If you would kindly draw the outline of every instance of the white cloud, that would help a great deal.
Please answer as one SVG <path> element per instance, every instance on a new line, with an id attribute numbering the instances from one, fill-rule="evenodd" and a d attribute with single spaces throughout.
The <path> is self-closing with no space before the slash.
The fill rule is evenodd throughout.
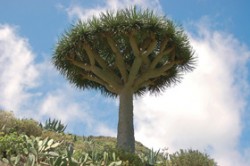
<path id="1" fill-rule="evenodd" d="M 220 165 L 240 165 L 239 162 L 243 161 L 237 148 L 237 146 L 242 127 L 241 119 L 241 114 L 245 106 L 244 92 L 248 90 L 246 86 L 246 75 L 247 71 L 246 64 L 250 54 L 249 50 L 235 39 L 232 35 L 214 31 L 214 33 L 201 26 L 199 30 L 200 36 L 191 36 L 190 40 L 198 58 L 197 67 L 193 72 L 185 75 L 183 81 L 178 85 L 167 90 L 161 95 L 156 97 L 147 95 L 144 97 L 135 101 L 136 139 L 144 143 L 150 147 L 159 148 L 168 147 L 171 152 L 175 151 L 181 148 L 185 149 L 190 148 L 198 149 L 209 153 L 218 161 Z"/>
<path id="2" fill-rule="evenodd" d="M 94 123 L 94 119 L 88 114 L 89 109 L 88 104 L 86 101 L 79 102 L 75 101 L 74 100 L 77 95 L 75 94 L 74 93 L 74 89 L 73 89 L 68 86 L 64 85 L 59 88 L 47 93 L 42 99 L 39 104 L 39 116 L 42 117 L 46 116 L 49 117 L 62 120 L 63 122 L 68 124 L 73 123 L 77 121 L 80 121 L 88 127 L 90 127 Z"/>
<path id="3" fill-rule="evenodd" d="M 103 124 L 97 124 L 99 125 L 95 125 L 95 132 L 99 135 L 105 136 L 109 136 L 116 137 L 116 132 L 115 131 L 111 129 L 107 126 Z"/>
<path id="4" fill-rule="evenodd" d="M 1 90 L 0 101 L 1 101 L 0 105 L 3 109 L 12 110 L 17 110 L 32 96 L 28 91 L 37 85 L 36 81 L 38 74 L 36 67 L 33 63 L 34 63 L 34 54 L 31 50 L 27 39 L 18 35 L 15 28 L 7 25 L 0 25 L 0 72 L 1 70 L 0 79 L 0 92 Z"/>
<path id="5" fill-rule="evenodd" d="M 65 10 L 67 11 L 69 17 L 72 18 L 78 18 L 82 20 L 86 20 L 92 17 L 93 15 L 98 17 L 101 12 L 105 12 L 108 10 L 115 10 L 127 7 L 130 7 L 135 5 L 144 8 L 154 9 L 157 12 L 162 13 L 162 10 L 160 4 L 158 0 L 106 0 L 108 1 L 103 1 L 103 5 L 98 5 L 94 7 L 96 8 L 84 8 L 78 5 L 73 5 Z"/>
<path id="6" fill-rule="evenodd" d="M 74 130 L 75 133 L 91 132 L 97 134 L 103 134 L 114 135 L 113 131 L 107 127 L 101 122 L 96 120 L 91 111 L 89 105 L 99 98 L 92 94 L 83 94 L 78 90 L 72 87 L 55 69 L 49 59 L 44 56 L 44 60 L 39 63 L 35 63 L 35 55 L 32 51 L 27 38 L 19 36 L 15 28 L 9 25 L 0 25 L 0 89 L 1 93 L 0 98 L 0 109 L 8 110 L 12 110 L 18 118 L 33 118 L 42 122 L 49 117 L 61 120 L 64 124 L 68 124 L 68 129 Z M 74 125 L 79 124 L 83 126 Z M 75 131 L 77 130 L 83 130 L 81 131 Z"/>

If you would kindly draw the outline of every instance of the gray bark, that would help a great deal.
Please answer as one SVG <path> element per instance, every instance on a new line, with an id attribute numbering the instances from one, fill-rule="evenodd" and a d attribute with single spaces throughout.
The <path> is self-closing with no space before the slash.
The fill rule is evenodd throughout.
<path id="1" fill-rule="evenodd" d="M 124 151 L 134 153 L 135 151 L 135 141 L 134 134 L 133 115 L 133 94 L 132 90 L 130 90 L 124 89 L 119 95 L 120 102 L 119 109 L 119 120 L 118 124 L 117 143 L 117 148 Z"/>

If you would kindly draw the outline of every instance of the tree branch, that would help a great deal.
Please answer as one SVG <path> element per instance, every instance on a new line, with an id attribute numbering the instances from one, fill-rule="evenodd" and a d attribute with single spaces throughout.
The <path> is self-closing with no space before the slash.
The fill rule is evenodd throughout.
<path id="1" fill-rule="evenodd" d="M 173 50 L 170 50 L 173 48 L 171 48 L 167 50 L 165 50 L 169 40 L 169 38 L 165 38 L 161 43 L 159 52 L 154 59 L 150 66 L 151 69 L 155 68 L 155 67 L 160 61 L 164 55 L 169 53 Z"/>
<path id="2" fill-rule="evenodd" d="M 86 51 L 89 57 L 94 57 L 94 58 L 101 67 L 103 70 L 104 71 L 107 73 L 109 73 L 109 76 L 114 80 L 118 83 L 116 84 L 121 84 L 122 81 L 121 80 L 107 65 L 105 61 L 93 50 L 92 49 L 91 47 L 87 42 L 84 46 L 84 48 Z"/>
<path id="3" fill-rule="evenodd" d="M 93 66 L 91 71 L 96 75 L 102 79 L 104 81 L 111 85 L 117 89 L 121 89 L 122 87 L 121 82 L 120 84 L 120 80 L 116 81 L 118 80 L 115 80 L 114 75 L 113 77 L 114 73 L 106 70 L 100 69 L 99 67 Z"/>
<path id="4" fill-rule="evenodd" d="M 116 90 L 115 87 L 112 86 L 106 82 L 102 80 L 97 77 L 94 77 L 90 75 L 85 75 L 81 74 L 82 78 L 85 79 L 95 82 L 101 85 L 105 86 L 106 89 L 114 93 L 118 93 L 118 92 L 117 88 Z"/>
<path id="5" fill-rule="evenodd" d="M 78 61 L 70 58 L 68 56 L 67 59 L 68 60 L 74 65 L 78 67 L 87 71 L 91 71 L 92 72 L 101 79 L 114 87 L 117 89 L 121 89 L 121 86 L 119 80 L 116 80 L 113 75 L 115 74 L 111 72 L 104 69 L 100 69 L 99 67 L 95 66 L 91 66 Z"/>
<path id="6" fill-rule="evenodd" d="M 161 43 L 160 48 L 160 52 L 163 52 L 165 49 L 168 43 L 169 39 L 170 38 L 165 38 Z"/>
<path id="7" fill-rule="evenodd" d="M 142 57 L 143 63 L 146 67 L 147 69 L 150 63 L 150 61 L 148 57 L 154 50 L 156 46 L 157 42 L 158 41 L 154 38 L 151 42 L 148 47 L 144 52 L 143 50 Z"/>
<path id="8" fill-rule="evenodd" d="M 127 80 L 127 75 L 126 68 L 123 57 L 120 51 L 117 47 L 115 42 L 109 35 L 105 35 L 106 39 L 107 39 L 108 43 L 116 57 L 115 59 L 116 65 L 119 70 L 124 81 L 125 83 Z"/>
<path id="9" fill-rule="evenodd" d="M 140 69 L 142 64 L 142 56 L 140 55 L 140 51 L 138 47 L 137 42 L 135 38 L 135 30 L 131 31 L 128 35 L 130 44 L 134 54 L 135 58 L 131 67 L 129 71 L 130 71 L 129 73 L 128 80 L 125 86 L 131 86 L 133 85 L 137 75 L 138 75 Z"/>
<path id="10" fill-rule="evenodd" d="M 156 46 L 157 42 L 156 37 L 155 39 L 155 34 L 152 34 L 151 32 L 150 43 L 146 45 L 148 46 L 143 46 L 143 51 L 142 49 L 143 53 L 142 54 L 143 58 L 146 57 L 152 53 Z"/>
<path id="11" fill-rule="evenodd" d="M 91 53 L 91 49 L 89 45 L 85 42 L 83 45 L 83 47 L 85 50 L 89 59 L 91 66 L 94 66 L 95 64 L 95 57 L 94 53 Z"/>
<path id="12" fill-rule="evenodd" d="M 142 44 L 140 46 L 140 51 L 145 50 L 147 49 L 150 44 L 152 40 L 151 36 L 150 38 L 149 36 L 148 38 L 143 40 Z"/>
<path id="13" fill-rule="evenodd" d="M 131 86 L 133 84 L 136 77 L 138 73 L 142 63 L 142 61 L 141 57 L 136 57 L 134 61 L 130 70 L 129 77 L 128 76 L 127 86 Z"/>
<path id="14" fill-rule="evenodd" d="M 140 54 L 140 52 L 138 47 L 137 42 L 134 35 L 135 32 L 133 30 L 130 34 L 129 32 L 129 41 L 132 49 L 135 57 L 138 57 Z"/>
<path id="15" fill-rule="evenodd" d="M 85 50 L 90 60 L 91 59 L 96 60 L 101 67 L 103 68 L 107 68 L 106 62 L 93 50 L 89 44 L 90 43 L 85 42 L 83 46 L 83 47 Z"/>
<path id="16" fill-rule="evenodd" d="M 141 75 L 140 77 L 135 80 L 134 87 L 137 88 L 145 82 L 153 78 L 154 78 L 164 75 L 166 71 L 172 68 L 176 63 L 177 62 L 172 62 L 168 63 L 164 65 L 160 68 L 156 69 L 150 69 L 146 72 Z"/>
<path id="17" fill-rule="evenodd" d="M 71 58 L 68 56 L 67 55 L 65 59 L 69 61 L 71 61 L 69 62 L 76 66 L 82 69 L 87 71 L 91 71 L 91 66 L 85 63 L 83 63 L 73 59 L 74 58 Z"/>
<path id="18" fill-rule="evenodd" d="M 164 51 L 160 51 L 156 56 L 150 65 L 149 69 L 150 67 L 150 69 L 154 69 L 156 65 L 160 62 L 163 56 L 170 53 L 174 50 L 174 47 L 170 48 Z"/>

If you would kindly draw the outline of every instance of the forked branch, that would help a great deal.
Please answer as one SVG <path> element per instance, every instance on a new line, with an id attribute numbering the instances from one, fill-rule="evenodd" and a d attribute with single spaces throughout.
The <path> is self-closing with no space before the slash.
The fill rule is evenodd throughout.
<path id="1" fill-rule="evenodd" d="M 113 71 L 108 67 L 106 62 L 102 59 L 98 53 L 94 51 L 88 43 L 85 43 L 84 45 L 84 49 L 85 49 L 87 54 L 89 58 L 94 57 L 94 60 L 97 61 L 97 62 L 101 67 L 105 73 L 108 73 L 105 75 L 109 75 L 110 79 L 111 78 L 119 84 L 122 82 L 120 78 L 116 75 L 114 71 Z M 97 65 L 92 66 L 95 68 L 96 66 Z"/>
<path id="2" fill-rule="evenodd" d="M 116 78 L 114 73 L 109 71 L 110 70 L 100 69 L 100 68 L 96 66 L 92 66 L 88 64 L 75 60 L 67 56 L 66 60 L 67 60 L 71 63 L 77 67 L 78 67 L 86 71 L 89 71 L 93 73 L 97 76 L 103 81 L 110 85 L 116 89 L 120 89 L 121 87 L 121 83 L 120 79 L 116 79 Z"/>
<path id="3" fill-rule="evenodd" d="M 144 47 L 143 45 L 142 52 L 143 50 L 142 54 L 143 58 L 149 56 L 154 50 L 156 48 L 157 42 L 155 35 L 156 34 L 151 33 L 151 35 L 149 41 L 150 41 L 148 45 L 146 42 Z"/>
<path id="4" fill-rule="evenodd" d="M 98 78 L 98 77 L 90 75 L 85 75 L 81 74 L 81 77 L 84 79 L 86 79 L 97 83 L 101 85 L 105 86 L 105 88 L 114 93 L 118 93 L 118 90 L 114 87 L 108 83 L 104 81 L 103 80 Z"/>
<path id="5" fill-rule="evenodd" d="M 171 48 L 170 48 L 164 51 L 158 53 L 150 65 L 149 69 L 150 67 L 150 69 L 154 69 L 156 66 L 162 59 L 164 55 L 169 55 L 174 49 L 174 47 L 173 47 Z"/>
<path id="6" fill-rule="evenodd" d="M 128 78 L 126 70 L 126 65 L 125 65 L 123 57 L 119 49 L 116 45 L 117 45 L 113 39 L 108 35 L 105 35 L 105 36 L 107 40 L 109 45 L 116 57 L 115 56 L 115 61 L 116 65 L 119 70 L 124 81 L 125 83 L 127 80 L 127 76 Z"/>
<path id="7" fill-rule="evenodd" d="M 171 62 L 167 63 L 160 68 L 154 69 L 150 69 L 144 73 L 139 77 L 135 80 L 135 82 L 133 86 L 136 90 L 141 87 L 144 83 L 151 79 L 159 77 L 165 75 L 168 70 L 172 68 L 175 64 L 179 63 L 179 61 L 175 61 L 177 62 Z"/>
<path id="8" fill-rule="evenodd" d="M 139 50 L 135 36 L 135 31 L 133 31 L 128 34 L 130 45 L 133 51 L 135 57 L 139 57 L 140 55 L 140 50 Z"/>

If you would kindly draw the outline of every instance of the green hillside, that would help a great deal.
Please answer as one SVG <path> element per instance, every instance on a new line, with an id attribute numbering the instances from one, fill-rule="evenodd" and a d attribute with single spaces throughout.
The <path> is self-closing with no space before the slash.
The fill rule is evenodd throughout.
<path id="1" fill-rule="evenodd" d="M 0 165 L 3 166 L 78 166 L 93 166 L 97 165 L 104 166 L 117 166 L 121 165 L 126 166 L 148 166 L 152 165 L 167 166 L 213 166 L 217 163 L 207 155 L 195 150 L 181 150 L 173 154 L 168 154 L 167 151 L 157 151 L 151 150 L 144 146 L 140 142 L 136 142 L 136 150 L 135 154 L 126 153 L 116 149 L 116 138 L 101 136 L 79 136 L 63 132 L 65 131 L 66 126 L 57 120 L 47 120 L 44 125 L 32 119 L 18 119 L 10 112 L 0 111 Z"/>

